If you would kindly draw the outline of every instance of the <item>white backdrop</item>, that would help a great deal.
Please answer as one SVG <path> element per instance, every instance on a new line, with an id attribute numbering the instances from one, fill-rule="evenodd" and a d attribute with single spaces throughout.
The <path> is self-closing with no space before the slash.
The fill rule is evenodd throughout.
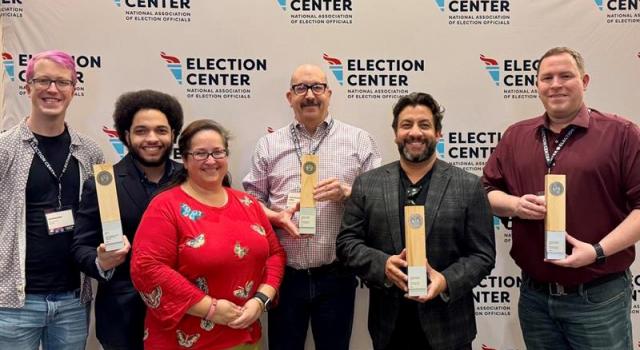
<path id="1" fill-rule="evenodd" d="M 29 100 L 25 97 L 24 72 L 29 55 L 47 49 L 62 49 L 76 56 L 81 81 L 66 118 L 73 126 L 94 138 L 102 147 L 108 159 L 115 162 L 121 157 L 122 145 L 109 134 L 114 101 L 123 92 L 145 88 L 157 89 L 174 95 L 182 102 L 188 122 L 200 118 L 214 118 L 232 131 L 231 170 L 236 188 L 247 171 L 256 140 L 270 128 L 280 128 L 293 118 L 284 96 L 292 69 L 302 63 L 315 63 L 326 69 L 333 94 L 330 111 L 334 117 L 372 132 L 381 148 L 385 163 L 398 158 L 392 139 L 391 108 L 398 96 L 413 91 L 430 92 L 446 109 L 442 139 L 438 146 L 438 156 L 477 174 L 506 127 L 517 120 L 542 113 L 533 82 L 538 57 L 551 46 L 567 45 L 581 51 L 592 79 L 586 97 L 589 106 L 639 120 L 640 104 L 640 9 L 636 0 L 315 0 L 2 0 L 0 13 L 3 63 L 0 128 L 9 128 L 29 113 Z M 477 297 L 476 311 L 479 333 L 473 349 L 524 349 L 517 321 L 519 271 L 508 255 L 511 233 L 496 221 L 497 267 L 475 292 Z M 371 347 L 366 325 L 367 290 L 363 288 L 358 294 L 352 349 L 367 349 Z M 640 302 L 633 298 L 634 343 L 640 341 Z M 89 349 L 98 349 L 93 337 Z M 634 281 L 634 289 L 640 288 L 640 280 Z"/>

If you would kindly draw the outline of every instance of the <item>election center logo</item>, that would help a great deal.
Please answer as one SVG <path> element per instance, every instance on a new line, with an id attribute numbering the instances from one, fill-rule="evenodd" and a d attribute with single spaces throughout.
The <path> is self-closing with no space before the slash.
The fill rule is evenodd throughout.
<path id="1" fill-rule="evenodd" d="M 23 9 L 23 0 L 2 0 L 1 2 L 2 6 L 0 8 L 0 18 L 22 18 L 24 10 Z"/>
<path id="2" fill-rule="evenodd" d="M 3 52 L 2 55 L 4 69 L 6 74 L 12 82 L 15 81 L 15 74 L 13 57 L 10 53 L 6 52 Z"/>
<path id="3" fill-rule="evenodd" d="M 436 151 L 439 158 L 474 174 L 481 175 L 484 166 L 489 157 L 502 137 L 502 133 L 498 131 L 481 131 L 455 131 L 444 133 L 443 136 L 436 145 Z"/>
<path id="4" fill-rule="evenodd" d="M 115 129 L 113 129 L 103 126 L 102 129 L 103 132 L 112 146 L 113 149 L 120 158 L 121 160 L 126 154 L 126 149 L 124 145 L 119 138 L 118 133 Z"/>
<path id="5" fill-rule="evenodd" d="M 122 11 L 123 19 L 128 22 L 151 23 L 165 23 L 169 22 L 176 23 L 187 23 L 191 22 L 192 15 L 191 0 L 111 0 L 116 7 Z"/>
<path id="6" fill-rule="evenodd" d="M 28 62 L 32 55 L 31 53 L 19 53 L 3 52 L 2 55 L 5 74 L 9 77 L 10 81 L 18 84 L 17 95 L 22 96 L 27 94 L 25 86 L 27 82 L 26 79 L 26 70 Z M 80 54 L 70 53 L 76 65 L 76 83 L 74 95 L 78 97 L 83 97 L 88 94 L 87 85 L 88 82 L 86 76 L 88 71 L 97 72 L 101 71 L 102 67 L 102 58 L 100 55 Z"/>
<path id="7" fill-rule="evenodd" d="M 179 85 L 184 86 L 187 98 L 200 99 L 232 100 L 252 98 L 252 82 L 256 79 L 262 78 L 268 70 L 268 62 L 266 58 L 243 57 L 182 57 L 162 51 L 160 57 L 173 80 Z"/>
<path id="8" fill-rule="evenodd" d="M 640 0 L 592 0 L 596 8 L 604 15 L 603 18 L 606 24 L 615 25 L 636 25 L 640 24 Z"/>
<path id="9" fill-rule="evenodd" d="M 357 0 L 275 0 L 278 7 L 288 14 L 290 25 L 336 25 L 340 26 L 353 24 L 354 18 L 354 2 Z"/>
<path id="10" fill-rule="evenodd" d="M 636 274 L 635 273 L 632 277 L 632 286 L 633 288 L 631 298 L 632 296 L 632 302 L 631 311 L 632 317 L 636 317 L 640 316 L 640 275 Z"/>
<path id="11" fill-rule="evenodd" d="M 480 63 L 478 67 L 484 67 L 489 80 L 495 87 L 501 88 L 504 100 L 527 99 L 535 99 L 538 97 L 536 85 L 537 73 L 539 63 L 539 59 L 504 58 L 500 59 L 494 56 L 487 55 L 480 53 L 479 58 Z"/>
<path id="12" fill-rule="evenodd" d="M 511 24 L 511 0 L 433 0 L 439 10 L 448 16 L 448 26 L 503 26 Z"/>
<path id="13" fill-rule="evenodd" d="M 517 275 L 501 274 L 494 275 L 492 274 L 484 278 L 473 290 L 473 296 L 475 304 L 475 313 L 476 317 L 505 318 L 509 318 L 517 312 L 517 306 L 519 290 L 522 283 L 522 277 Z"/>
<path id="14" fill-rule="evenodd" d="M 416 89 L 412 87 L 412 79 L 425 71 L 425 60 L 420 58 L 394 58 L 372 57 L 354 57 L 344 58 L 324 53 L 322 57 L 333 76 L 335 82 L 340 86 L 346 87 L 346 99 L 365 100 L 397 99 Z"/>

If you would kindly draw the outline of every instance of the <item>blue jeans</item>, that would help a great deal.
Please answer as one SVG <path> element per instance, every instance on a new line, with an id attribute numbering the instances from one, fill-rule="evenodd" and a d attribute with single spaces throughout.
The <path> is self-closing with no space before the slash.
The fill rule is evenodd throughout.
<path id="1" fill-rule="evenodd" d="M 354 275 L 343 267 L 333 264 L 314 269 L 304 270 L 297 270 L 287 267 L 279 292 L 278 305 L 268 313 L 268 341 L 270 350 L 303 350 L 310 320 L 316 350 L 348 350 L 351 336 L 354 310 L 355 292 L 357 282 Z"/>
<path id="2" fill-rule="evenodd" d="M 0 308 L 0 349 L 29 350 L 37 350 L 42 342 L 42 350 L 85 350 L 88 327 L 89 304 L 85 305 L 80 302 L 79 291 L 48 294 L 26 294 L 25 305 L 21 308 Z"/>
<path id="3" fill-rule="evenodd" d="M 560 350 L 564 349 L 617 350 L 626 350 L 633 349 L 630 318 L 632 285 L 630 274 L 628 272 L 622 276 L 592 287 L 579 288 L 577 292 L 561 296 L 553 296 L 548 293 L 535 289 L 531 286 L 527 277 L 523 278 L 519 302 L 519 312 L 520 324 L 527 349 L 533 350 L 544 349 Z"/>

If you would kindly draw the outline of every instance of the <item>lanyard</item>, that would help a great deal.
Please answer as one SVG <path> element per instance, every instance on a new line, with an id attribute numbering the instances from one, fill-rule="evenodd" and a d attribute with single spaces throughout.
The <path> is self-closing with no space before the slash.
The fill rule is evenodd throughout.
<path id="1" fill-rule="evenodd" d="M 60 176 L 57 175 L 52 167 L 38 147 L 37 142 L 32 139 L 30 142 L 31 147 L 33 148 L 35 152 L 42 161 L 48 170 L 54 178 L 58 183 L 58 193 L 57 197 L 58 205 L 57 209 L 62 209 L 62 179 L 68 167 L 69 162 L 71 157 L 71 144 L 69 147 L 69 151 L 67 156 L 62 170 Z"/>
<path id="2" fill-rule="evenodd" d="M 575 126 L 571 126 L 555 149 L 553 154 L 549 155 L 549 148 L 547 138 L 546 129 L 543 127 L 540 129 L 542 138 L 543 145 L 543 149 L 546 163 L 548 169 L 548 173 L 550 173 L 552 168 L 554 164 L 554 161 L 557 155 L 560 151 L 564 145 L 576 129 Z"/>
<path id="3" fill-rule="evenodd" d="M 290 131 L 294 144 L 296 151 L 296 153 L 300 163 L 301 163 L 302 153 L 302 148 L 296 131 L 293 122 L 290 126 Z M 323 141 L 328 135 L 334 123 L 333 118 L 328 125 L 319 141 L 314 148 L 310 148 L 310 154 L 315 155 Z"/>

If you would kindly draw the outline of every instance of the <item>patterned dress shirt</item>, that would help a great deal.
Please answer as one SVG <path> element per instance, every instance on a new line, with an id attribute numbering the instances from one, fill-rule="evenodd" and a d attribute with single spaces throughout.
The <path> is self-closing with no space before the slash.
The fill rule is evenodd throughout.
<path id="1" fill-rule="evenodd" d="M 301 123 L 296 121 L 270 134 L 263 136 L 258 142 L 252 160 L 251 172 L 242 180 L 245 190 L 276 212 L 285 209 L 289 193 L 300 193 L 300 162 L 291 130 L 292 124 L 299 141 L 302 154 L 310 154 L 317 146 L 319 181 L 333 177 L 351 186 L 356 176 L 364 172 L 377 167 L 381 164 L 381 157 L 378 148 L 370 134 L 358 128 L 328 117 L 317 129 L 315 135 L 310 135 Z M 316 202 L 316 234 L 310 237 L 298 239 L 290 237 L 283 229 L 275 228 L 281 242 L 287 253 L 287 265 L 296 269 L 305 269 L 330 264 L 336 259 L 335 246 L 345 204 L 329 201 Z M 298 225 L 298 213 L 293 218 L 294 223 Z"/>
<path id="2" fill-rule="evenodd" d="M 0 134 L 0 201 L 0 250 L 0 307 L 18 308 L 24 306 L 25 297 L 26 223 L 26 186 L 30 168 L 35 153 L 30 144 L 30 140 L 37 140 L 26 124 L 26 117 L 16 126 Z M 71 137 L 71 154 L 78 162 L 80 170 L 80 189 L 78 195 L 82 193 L 82 185 L 87 178 L 92 175 L 92 165 L 98 163 L 104 163 L 103 153 L 94 141 L 78 133 L 67 125 L 67 129 Z M 91 298 L 91 285 L 83 274 L 81 300 L 87 303 Z"/>

